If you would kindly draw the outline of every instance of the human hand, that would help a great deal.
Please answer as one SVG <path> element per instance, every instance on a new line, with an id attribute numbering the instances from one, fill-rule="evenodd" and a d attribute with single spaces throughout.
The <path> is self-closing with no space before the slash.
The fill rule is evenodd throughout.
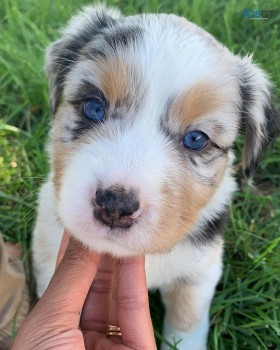
<path id="1" fill-rule="evenodd" d="M 65 254 L 54 275 L 47 290 L 29 315 L 19 331 L 12 348 L 14 350 L 44 350 L 48 349 L 79 350 L 89 349 L 100 350 L 156 349 L 155 340 L 149 310 L 148 295 L 145 276 L 144 257 L 136 257 L 119 260 L 108 256 L 101 256 L 84 248 L 80 243 L 70 238 Z M 106 334 L 108 324 L 118 325 L 121 329 L 122 337 L 115 336 L 108 338 Z M 67 242 L 64 235 L 61 252 L 58 259 L 60 260 Z"/>

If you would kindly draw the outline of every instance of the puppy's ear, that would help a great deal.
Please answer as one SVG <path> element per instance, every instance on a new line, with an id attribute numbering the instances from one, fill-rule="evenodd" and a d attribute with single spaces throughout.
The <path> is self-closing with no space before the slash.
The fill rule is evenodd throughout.
<path id="1" fill-rule="evenodd" d="M 261 154 L 266 148 L 278 135 L 280 126 L 279 121 L 279 117 L 274 106 L 271 91 L 272 87 L 265 73 L 257 66 L 251 62 L 251 57 L 244 57 L 240 63 L 240 94 L 242 99 L 241 110 L 241 126 L 242 132 L 245 136 L 245 144 L 243 152 L 243 167 L 246 177 L 250 177 L 254 172 L 258 164 Z"/>
<path id="2" fill-rule="evenodd" d="M 55 113 L 60 102 L 63 92 L 65 79 L 70 70 L 81 57 L 81 52 L 86 45 L 107 28 L 115 25 L 117 19 L 121 18 L 121 14 L 118 10 L 111 8 L 107 8 L 101 4 L 96 6 L 87 6 L 82 9 L 82 11 L 75 16 L 71 18 L 66 27 L 62 30 L 62 34 L 60 39 L 50 45 L 47 50 L 46 55 L 45 71 L 49 79 L 50 87 L 50 101 L 52 113 Z"/>

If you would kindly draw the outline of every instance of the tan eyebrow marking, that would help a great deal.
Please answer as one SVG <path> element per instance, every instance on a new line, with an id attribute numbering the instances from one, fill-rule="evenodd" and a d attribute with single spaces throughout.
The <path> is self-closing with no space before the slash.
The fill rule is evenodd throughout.
<path id="1" fill-rule="evenodd" d="M 174 102 L 171 107 L 169 112 L 170 118 L 170 122 L 180 126 L 181 125 L 185 126 L 193 122 L 197 118 L 210 113 L 221 108 L 226 105 L 226 101 L 223 95 L 215 85 L 212 85 L 208 82 L 199 82 L 190 89 L 186 91 L 178 98 Z"/>
<path id="2" fill-rule="evenodd" d="M 116 103 L 117 100 L 121 100 L 125 98 L 129 91 L 129 84 L 128 67 L 122 62 L 118 59 L 108 59 L 100 64 L 99 62 L 100 74 L 100 78 L 101 88 L 107 99 L 112 103 Z"/>

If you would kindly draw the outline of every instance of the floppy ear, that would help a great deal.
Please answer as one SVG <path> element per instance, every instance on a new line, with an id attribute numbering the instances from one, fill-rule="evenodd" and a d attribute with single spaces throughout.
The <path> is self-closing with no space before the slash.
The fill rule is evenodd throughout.
<path id="1" fill-rule="evenodd" d="M 245 136 L 245 143 L 243 151 L 243 167 L 246 177 L 250 177 L 254 172 L 258 164 L 261 155 L 266 148 L 278 135 L 280 126 L 279 121 L 279 117 L 274 106 L 273 99 L 271 92 L 272 86 L 264 72 L 256 65 L 251 62 L 251 57 L 246 57 L 242 59 L 240 66 L 241 71 L 240 82 L 240 92 L 242 100 L 241 111 L 241 126 L 242 132 Z"/>
<path id="2" fill-rule="evenodd" d="M 81 57 L 81 53 L 84 47 L 105 29 L 114 25 L 117 19 L 121 17 L 121 13 L 117 10 L 113 8 L 106 8 L 104 5 L 100 4 L 95 6 L 86 6 L 75 16 L 71 18 L 64 30 L 63 29 L 61 38 L 50 45 L 47 50 L 46 55 L 45 71 L 49 79 L 50 87 L 50 101 L 52 113 L 55 113 L 60 102 L 63 92 L 65 79 L 70 70 Z"/>

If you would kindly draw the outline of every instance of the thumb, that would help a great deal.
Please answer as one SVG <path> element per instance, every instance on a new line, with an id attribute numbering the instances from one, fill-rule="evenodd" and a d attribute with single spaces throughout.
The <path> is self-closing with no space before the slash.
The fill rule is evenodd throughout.
<path id="1" fill-rule="evenodd" d="M 39 304 L 43 304 L 44 309 L 48 311 L 48 307 L 55 312 L 57 312 L 58 308 L 65 314 L 71 314 L 78 315 L 83 306 L 89 290 L 97 271 L 100 257 L 97 253 L 89 251 L 84 245 L 71 237 L 70 238 L 64 256 L 55 273 L 46 291 L 38 303 Z"/>
<path id="2" fill-rule="evenodd" d="M 99 260 L 99 255 L 88 250 L 80 243 L 70 238 L 65 254 L 46 291 L 31 312 L 21 327 L 14 343 L 13 349 L 35 349 L 60 348 L 54 344 L 58 341 L 62 349 L 65 339 L 69 342 L 78 342 L 77 346 L 72 344 L 75 349 L 84 349 L 84 346 L 79 346 L 84 343 L 80 332 L 74 333 L 78 328 L 80 312 L 84 304 L 86 297 L 97 271 Z"/>

